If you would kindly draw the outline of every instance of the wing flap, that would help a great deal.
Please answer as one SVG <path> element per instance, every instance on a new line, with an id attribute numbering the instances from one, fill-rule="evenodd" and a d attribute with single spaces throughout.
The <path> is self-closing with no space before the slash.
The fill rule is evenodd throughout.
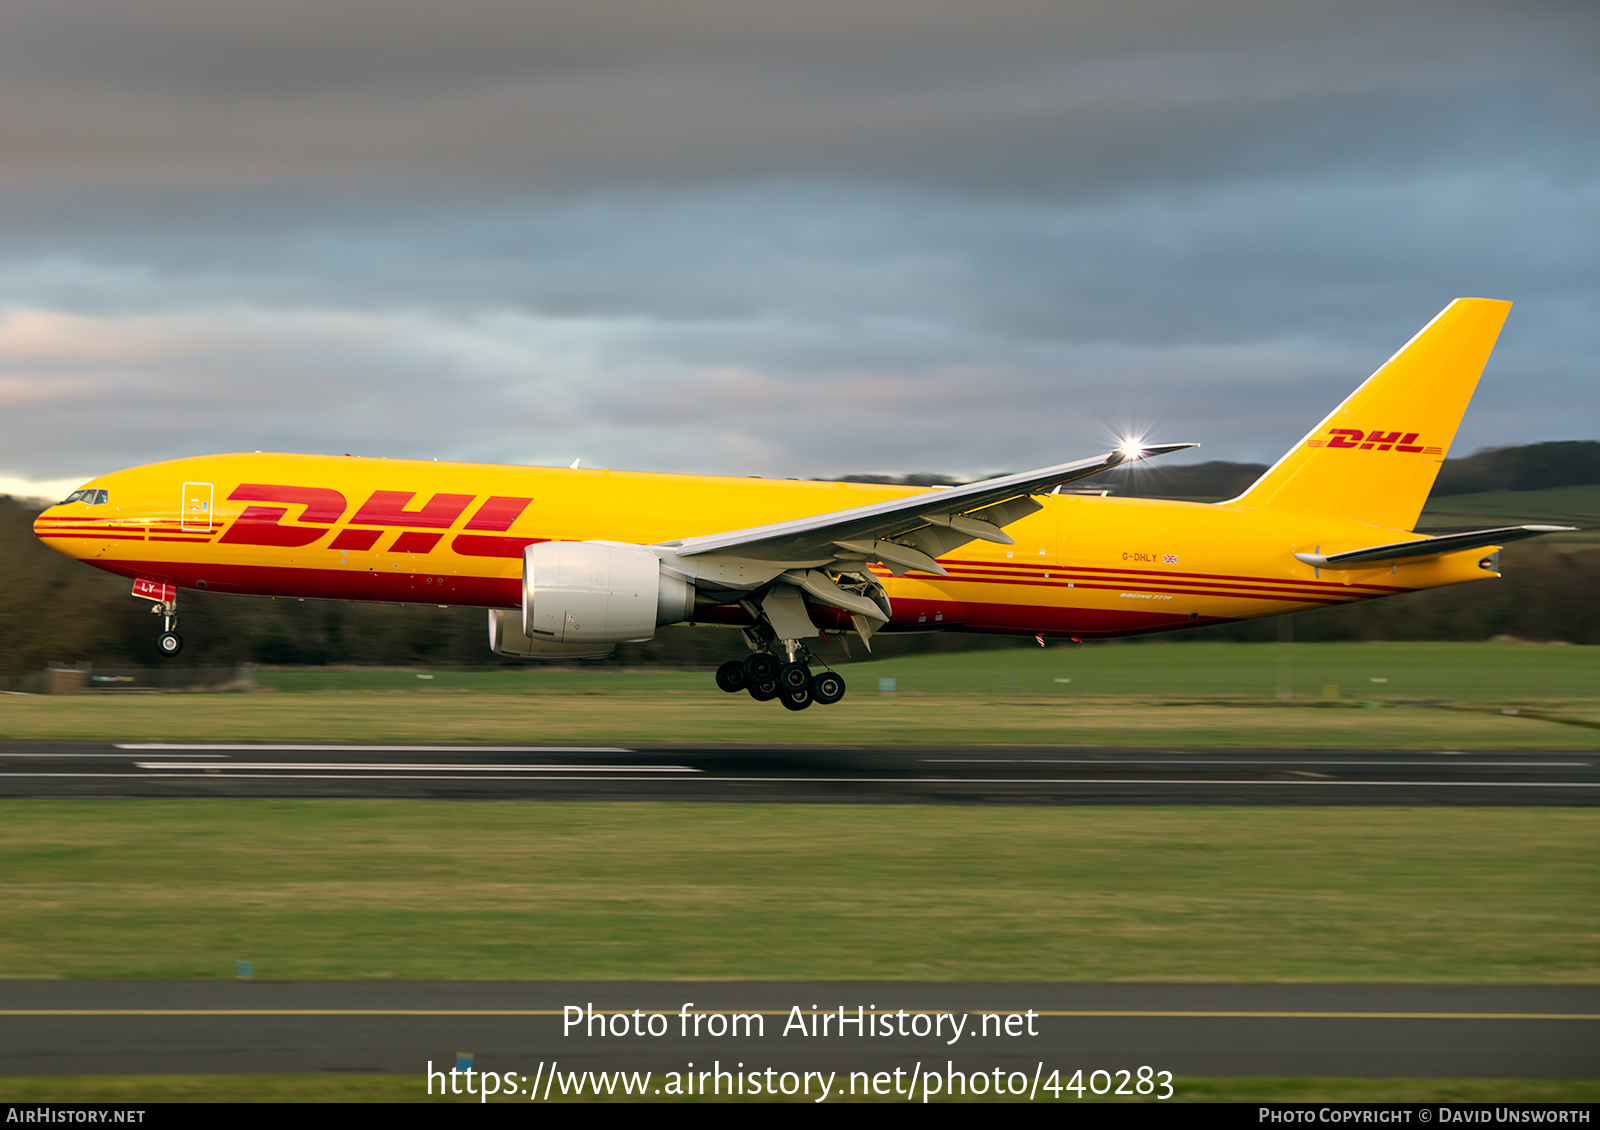
<path id="1" fill-rule="evenodd" d="M 901 537 L 918 530 L 945 536 L 912 540 L 931 558 L 978 536 L 993 539 L 988 530 L 1010 541 L 998 528 L 1039 508 L 1029 495 L 1048 493 L 1053 488 L 1117 466 L 1198 445 L 1172 444 L 1111 451 L 1103 456 L 858 507 L 773 524 L 663 543 L 660 547 L 683 557 L 736 550 L 740 556 L 762 560 L 801 560 L 829 556 L 840 541 L 860 542 Z M 967 533 L 968 524 L 981 530 Z"/>

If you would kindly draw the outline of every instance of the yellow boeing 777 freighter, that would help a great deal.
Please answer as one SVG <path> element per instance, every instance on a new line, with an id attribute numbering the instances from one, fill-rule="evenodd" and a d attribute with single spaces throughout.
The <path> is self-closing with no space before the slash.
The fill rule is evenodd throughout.
<path id="1" fill-rule="evenodd" d="M 1206 504 L 1059 493 L 1064 483 L 1190 445 L 1127 446 L 1098 457 L 947 489 L 264 453 L 218 455 L 159 463 L 100 477 L 41 514 L 37 536 L 64 554 L 125 577 L 165 620 L 159 650 L 175 655 L 178 589 L 287 597 L 478 606 L 488 609 L 491 648 L 530 659 L 593 656 L 677 622 L 737 626 L 750 652 L 718 670 L 717 685 L 797 709 L 838 700 L 846 688 L 836 672 L 812 672 L 807 642 L 829 631 L 856 631 L 867 644 L 877 631 L 938 630 L 1085 638 L 1146 633 L 1265 616 L 1496 577 L 1501 544 L 1565 527 L 1522 526 L 1429 538 L 1412 532 L 1509 309 L 1509 302 L 1464 298 L 1455 301 L 1241 495 L 1227 502 Z"/>

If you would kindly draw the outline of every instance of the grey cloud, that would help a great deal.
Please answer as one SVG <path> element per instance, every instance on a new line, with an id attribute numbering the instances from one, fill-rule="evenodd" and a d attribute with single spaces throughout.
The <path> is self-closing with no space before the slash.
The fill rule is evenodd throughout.
<path id="1" fill-rule="evenodd" d="M 176 0 L 0 6 L 0 316 L 0 461 L 0 474 L 62 475 L 208 450 L 261 447 L 763 474 L 1016 468 L 1094 451 L 1131 426 L 1208 444 L 1201 458 L 1271 459 L 1454 296 L 1473 293 L 1519 301 L 1462 437 L 1463 446 L 1595 435 L 1600 256 L 1600 17 L 1592 5 L 945 2 L 454 4 L 287 3 L 243 8 Z"/>
<path id="2" fill-rule="evenodd" d="M 979 192 L 1096 191 L 1123 183 L 1320 168 L 1353 156 L 1373 161 L 1433 162 L 1463 146 L 1524 149 L 1554 120 L 1567 132 L 1592 133 L 1600 83 L 1590 64 L 1600 45 L 1593 8 L 1560 5 L 1219 3 L 835 2 L 787 6 L 736 3 L 440 4 L 336 0 L 241 7 L 177 0 L 12 4 L 0 43 L 0 143 L 8 157 L 0 184 L 68 184 L 108 180 L 315 187 L 415 184 L 585 192 L 645 183 L 686 186 L 785 179 L 887 182 Z M 1483 103 L 1507 101 L 1518 109 L 1484 135 Z"/>

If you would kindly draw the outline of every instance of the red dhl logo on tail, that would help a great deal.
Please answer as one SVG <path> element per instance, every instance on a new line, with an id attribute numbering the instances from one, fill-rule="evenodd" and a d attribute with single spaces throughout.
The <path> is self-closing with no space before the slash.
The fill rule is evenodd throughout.
<path id="1" fill-rule="evenodd" d="M 229 495 L 228 500 L 278 505 L 249 505 L 218 541 L 222 543 L 296 548 L 308 546 L 327 535 L 349 509 L 345 495 L 331 488 L 270 484 L 242 484 Z M 366 501 L 327 548 L 363 551 L 371 549 L 388 530 L 401 529 L 387 552 L 427 553 L 432 550 L 476 499 L 476 495 L 438 493 L 421 506 L 410 508 L 416 492 L 378 490 Z M 471 557 L 521 557 L 523 548 L 544 538 L 492 536 L 507 531 L 533 500 L 525 497 L 491 496 L 470 515 L 450 547 L 456 552 Z M 290 507 L 303 508 L 297 524 L 283 524 Z"/>
<path id="2" fill-rule="evenodd" d="M 1442 454 L 1442 448 L 1419 445 L 1415 442 L 1421 434 L 1416 432 L 1404 433 L 1398 431 L 1386 432 L 1381 429 L 1364 432 L 1358 429 L 1337 428 L 1329 430 L 1327 439 L 1310 439 L 1306 446 L 1365 450 L 1394 451 L 1410 453 Z"/>

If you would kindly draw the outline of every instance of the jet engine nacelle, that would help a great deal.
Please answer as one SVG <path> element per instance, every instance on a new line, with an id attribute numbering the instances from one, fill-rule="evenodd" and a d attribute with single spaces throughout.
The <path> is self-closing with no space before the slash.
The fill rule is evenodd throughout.
<path id="1" fill-rule="evenodd" d="M 556 661 L 608 657 L 614 649 L 615 644 L 580 644 L 531 639 L 521 631 L 521 613 L 517 610 L 489 609 L 488 615 L 490 649 L 497 654 L 519 658 Z"/>
<path id="2" fill-rule="evenodd" d="M 528 546 L 524 553 L 523 586 L 523 632 L 530 639 L 566 644 L 604 644 L 650 640 L 658 626 L 687 620 L 694 610 L 695 588 L 689 580 L 665 567 L 659 558 L 640 546 L 605 542 L 546 542 Z"/>

